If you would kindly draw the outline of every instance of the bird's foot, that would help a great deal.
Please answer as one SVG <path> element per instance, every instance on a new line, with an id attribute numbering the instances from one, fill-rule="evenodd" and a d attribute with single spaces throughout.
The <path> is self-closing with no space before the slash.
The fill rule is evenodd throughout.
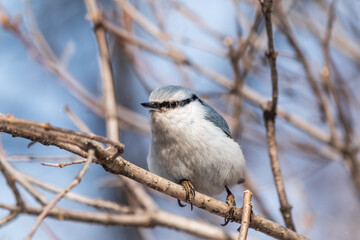
<path id="1" fill-rule="evenodd" d="M 226 190 L 228 195 L 227 194 L 226 203 L 229 207 L 229 209 L 226 215 L 224 220 L 224 224 L 220 224 L 223 226 L 226 226 L 229 222 L 234 220 L 234 214 L 236 206 L 235 198 L 234 196 L 226 185 L 225 186 Z"/>
<path id="2" fill-rule="evenodd" d="M 186 202 L 190 203 L 191 207 L 191 210 L 193 210 L 193 206 L 192 202 L 195 196 L 195 191 L 194 187 L 190 181 L 185 179 L 184 179 L 180 181 L 180 183 L 184 188 L 186 192 Z M 180 200 L 178 200 L 178 205 L 181 207 L 185 207 L 186 205 L 187 204 L 182 204 Z"/>

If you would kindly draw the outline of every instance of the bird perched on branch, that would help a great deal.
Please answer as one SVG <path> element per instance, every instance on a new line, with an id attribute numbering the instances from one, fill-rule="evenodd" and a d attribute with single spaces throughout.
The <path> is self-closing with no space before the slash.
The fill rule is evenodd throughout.
<path id="1" fill-rule="evenodd" d="M 151 140 L 147 162 L 150 171 L 167 179 L 181 184 L 184 188 L 186 192 L 186 201 L 190 203 L 192 208 L 192 204 L 195 194 L 195 190 L 204 194 L 212 196 L 217 195 L 226 190 L 228 194 L 226 201 L 230 208 L 228 216 L 225 220 L 225 225 L 231 220 L 235 203 L 234 197 L 229 188 L 238 183 L 244 182 L 243 173 L 245 166 L 245 160 L 241 148 L 231 137 L 229 128 L 223 117 L 196 95 L 194 91 L 184 87 L 171 85 L 156 89 L 150 94 L 149 102 L 140 104 L 150 110 L 151 136 Z M 186 206 L 178 200 L 179 205 L 182 207 Z"/>

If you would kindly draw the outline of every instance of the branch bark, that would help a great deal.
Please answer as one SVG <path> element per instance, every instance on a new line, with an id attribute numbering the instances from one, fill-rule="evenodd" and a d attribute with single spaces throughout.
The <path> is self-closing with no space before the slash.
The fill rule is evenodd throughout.
<path id="1" fill-rule="evenodd" d="M 295 227 L 292 216 L 291 211 L 292 206 L 289 203 L 286 195 L 285 188 L 281 172 L 280 165 L 278 158 L 278 154 L 276 142 L 276 138 L 275 123 L 277 104 L 278 98 L 278 75 L 276 65 L 276 55 L 274 47 L 274 43 L 272 29 L 272 21 L 271 17 L 273 9 L 273 0 L 260 0 L 261 5 L 263 13 L 265 18 L 266 30 L 268 37 L 268 50 L 266 53 L 270 66 L 271 71 L 272 93 L 272 99 L 268 103 L 267 109 L 264 110 L 264 119 L 265 123 L 268 148 L 269 155 L 274 179 L 280 203 L 280 210 L 282 214 L 286 226 L 294 231 L 295 231 Z"/>
<path id="2" fill-rule="evenodd" d="M 101 13 L 97 6 L 96 0 L 86 0 L 86 4 L 88 11 L 88 15 L 89 19 L 93 22 L 94 26 L 94 31 L 98 44 L 100 58 L 100 62 L 101 72 L 103 81 L 103 89 L 105 101 L 105 114 L 107 129 L 107 136 L 114 141 L 120 140 L 119 126 L 116 100 L 114 86 L 114 81 L 111 62 L 111 59 L 106 38 L 106 33 L 104 28 L 101 24 Z"/>
<path id="3" fill-rule="evenodd" d="M 243 208 L 242 206 L 243 212 L 241 221 L 241 225 L 239 233 L 239 240 L 246 240 L 249 226 L 251 219 L 250 220 L 252 208 L 253 206 L 251 201 L 252 197 L 252 192 L 248 190 L 245 190 L 243 194 Z"/>

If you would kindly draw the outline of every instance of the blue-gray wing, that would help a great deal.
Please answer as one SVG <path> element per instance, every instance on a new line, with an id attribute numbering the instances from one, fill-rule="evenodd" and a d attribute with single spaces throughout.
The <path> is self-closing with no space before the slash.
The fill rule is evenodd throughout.
<path id="1" fill-rule="evenodd" d="M 210 121 L 216 126 L 218 127 L 225 132 L 227 136 L 231 138 L 229 127 L 228 125 L 222 116 L 216 112 L 216 111 L 203 101 L 200 102 L 205 106 L 206 110 L 206 113 L 205 118 Z"/>

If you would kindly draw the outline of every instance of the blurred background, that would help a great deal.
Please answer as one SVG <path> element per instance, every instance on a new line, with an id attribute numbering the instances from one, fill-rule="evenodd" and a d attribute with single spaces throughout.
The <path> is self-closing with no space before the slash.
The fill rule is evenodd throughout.
<path id="1" fill-rule="evenodd" d="M 247 183 L 233 188 L 239 208 L 242 201 L 242 192 L 249 187 L 254 193 L 254 212 L 284 225 L 269 160 L 261 104 L 271 97 L 270 69 L 265 54 L 267 47 L 267 36 L 259 2 L 250 0 L 199 0 L 195 2 L 186 0 L 150 0 L 112 1 L 97 1 L 103 16 L 102 24 L 106 30 L 112 64 L 120 125 L 120 141 L 125 144 L 125 159 L 145 169 L 149 142 L 148 113 L 140 105 L 154 88 L 171 84 L 192 88 L 227 120 L 233 136 L 242 147 L 247 163 Z M 294 1 L 274 1 L 273 26 L 279 76 L 279 110 L 276 123 L 276 134 L 281 168 L 289 201 L 293 208 L 294 221 L 298 232 L 312 239 L 354 239 L 360 235 L 360 218 L 359 115 L 360 101 L 359 97 L 360 33 L 360 2 L 352 0 L 332 0 Z M 1 0 L 0 11 L 0 113 L 79 131 L 65 110 L 66 106 L 84 122 L 93 133 L 106 137 L 103 104 L 103 88 L 100 68 L 98 47 L 85 2 L 68 0 Z M 40 162 L 58 162 L 71 161 L 74 156 L 60 149 L 36 144 L 28 147 L 29 141 L 1 133 L 1 143 L 7 159 L 16 169 L 59 187 L 66 187 L 76 175 L 82 166 L 76 165 L 60 168 L 41 166 Z M 143 231 L 132 227 L 106 226 L 47 218 L 36 233 L 33 239 L 99 239 L 199 239 L 183 232 L 160 227 Z M 127 196 L 119 179 L 93 163 L 80 184 L 73 191 L 94 198 L 101 198 L 122 203 L 127 203 Z M 219 226 L 223 219 L 196 208 L 191 212 L 189 208 L 178 208 L 176 200 L 146 188 L 160 209 L 194 219 L 198 219 Z M 28 233 L 37 217 L 28 215 L 20 215 L 14 220 L 0 227 L 0 239 L 22 239 Z M 14 200 L 4 178 L 0 176 L 0 203 L 14 204 Z M 57 206 L 72 210 L 95 211 L 87 206 L 64 199 Z M 250 228 L 249 237 L 253 239 L 270 239 L 265 235 Z M 31 196 L 21 189 L 26 204 L 40 206 Z M 238 224 L 230 224 L 224 229 L 228 232 L 236 232 Z M 1 209 L 0 218 L 5 217 L 9 211 Z M 54 195 L 39 189 L 51 200 Z M 216 197 L 224 202 L 226 195 Z"/>

